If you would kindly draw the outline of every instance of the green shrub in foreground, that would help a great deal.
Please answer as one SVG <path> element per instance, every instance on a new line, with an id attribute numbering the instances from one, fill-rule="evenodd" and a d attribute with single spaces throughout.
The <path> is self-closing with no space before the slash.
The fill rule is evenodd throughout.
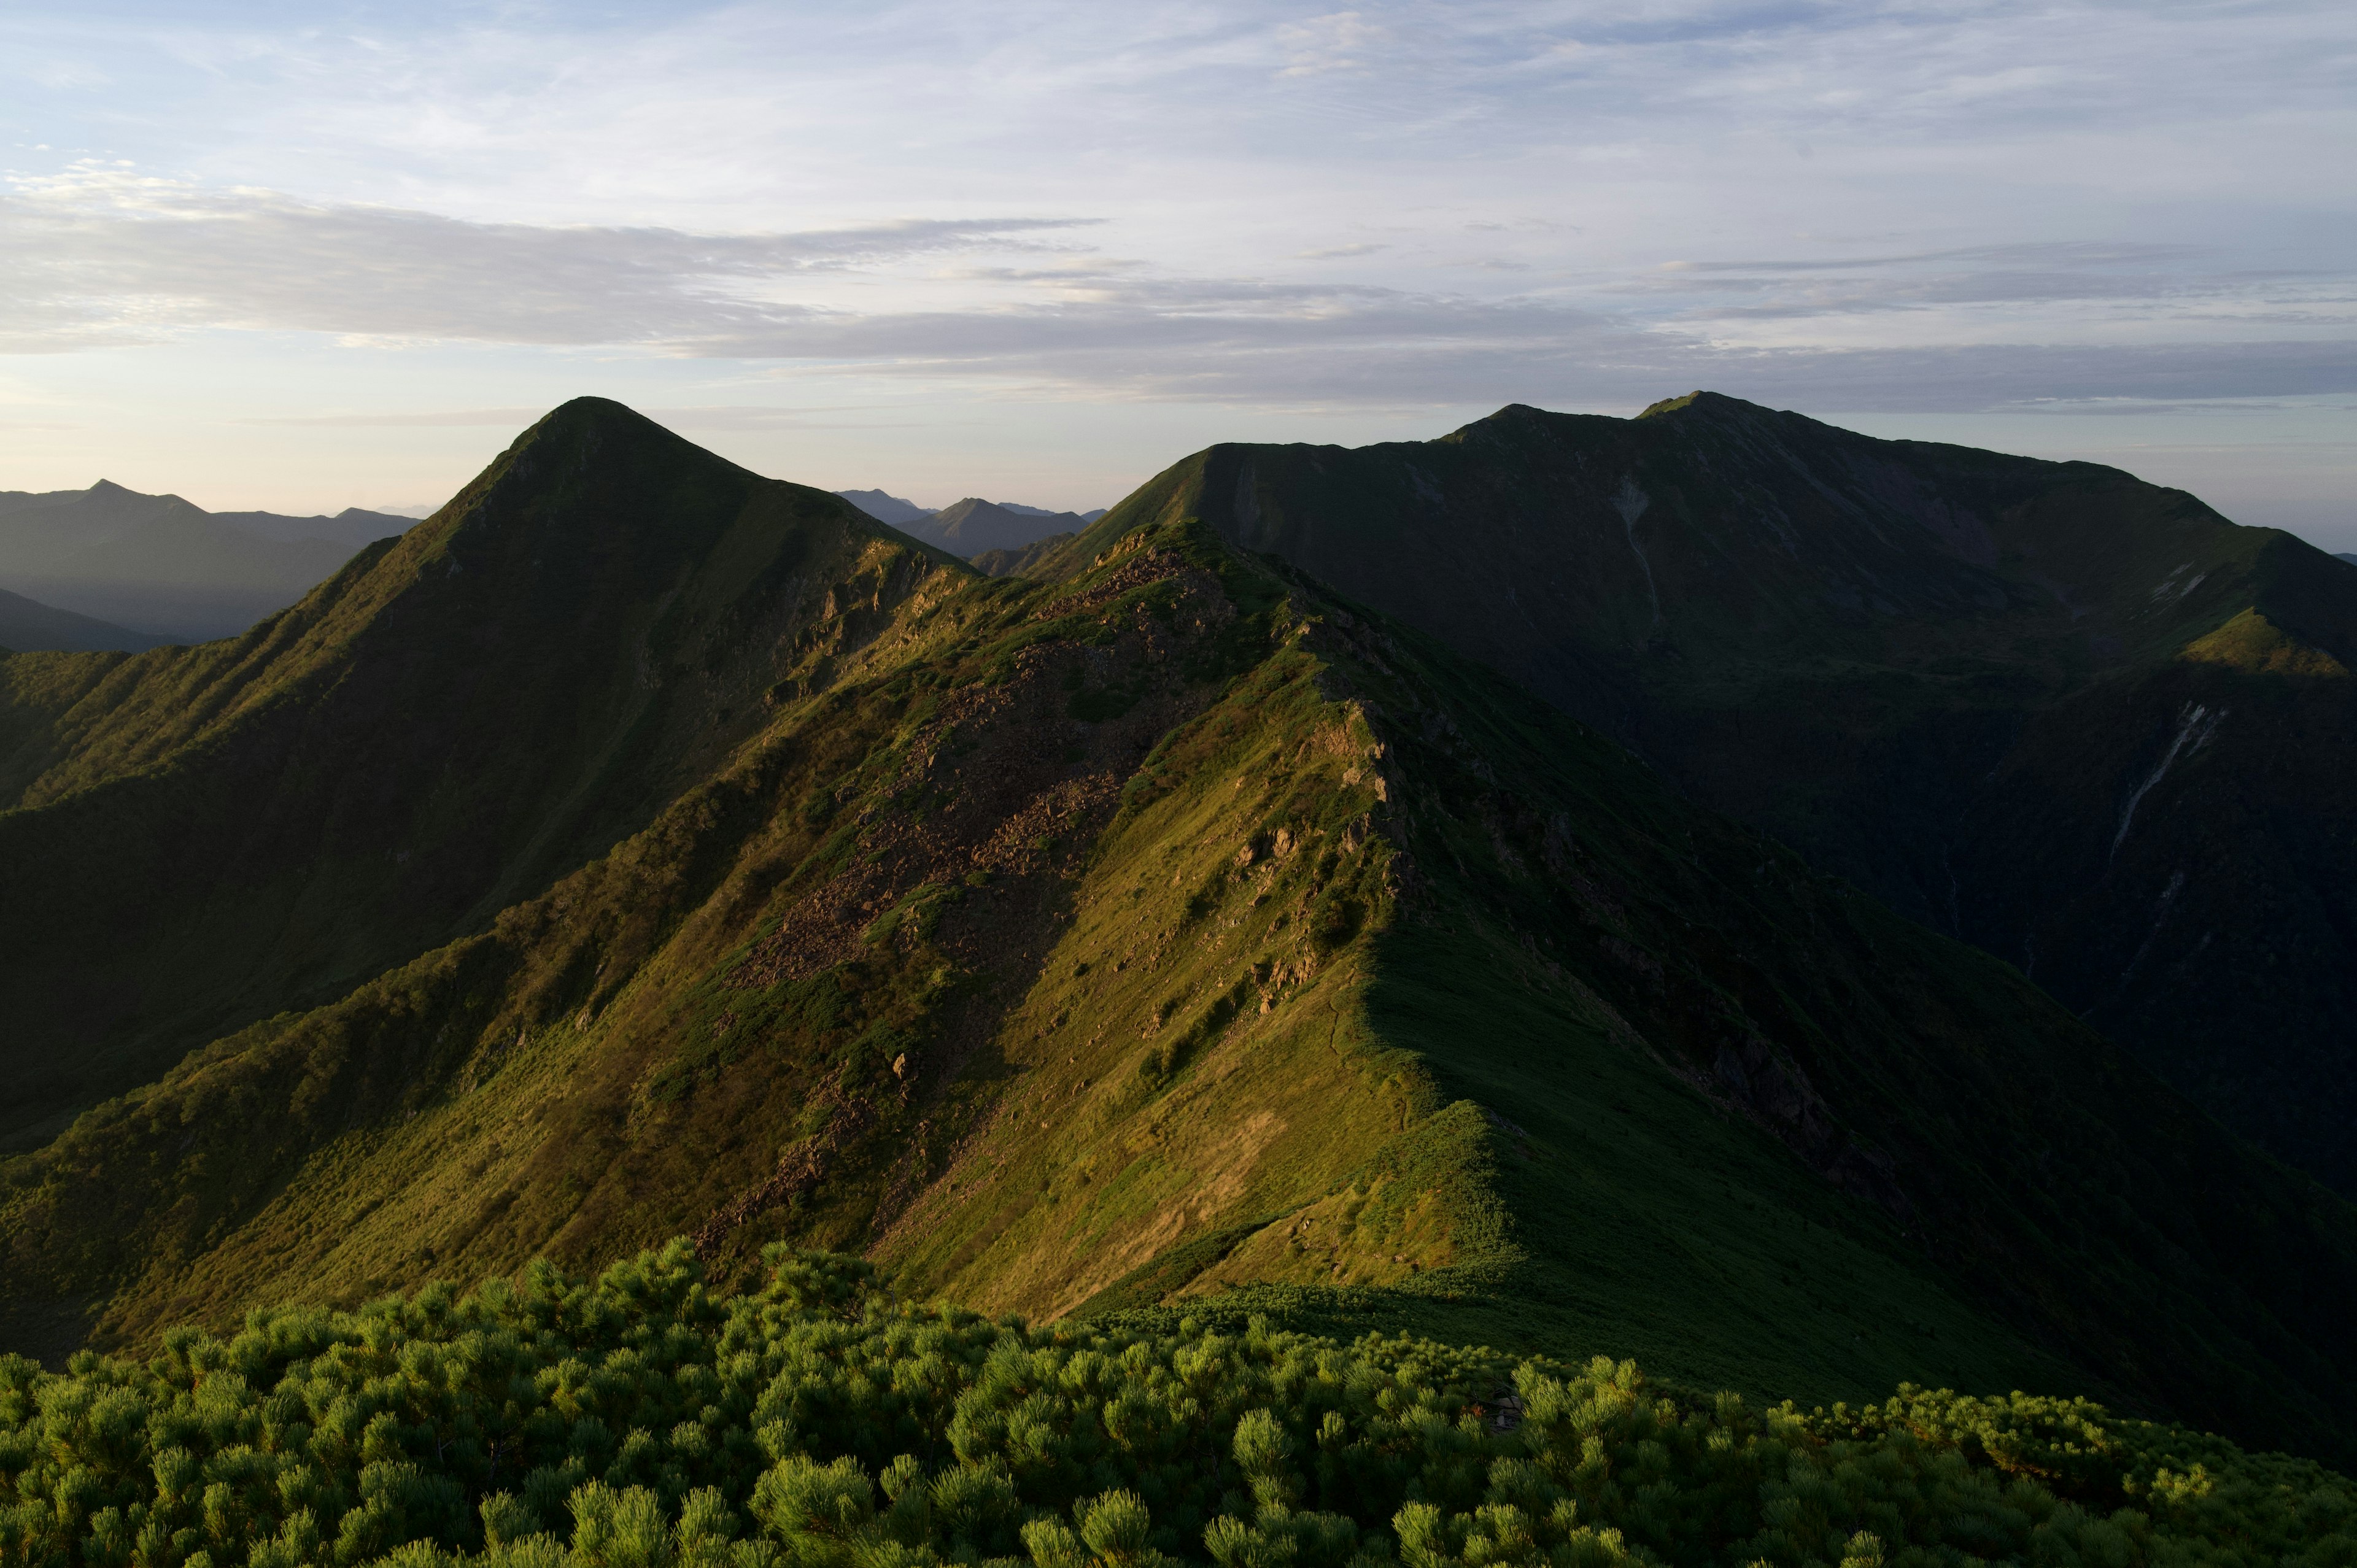
<path id="1" fill-rule="evenodd" d="M 2317 1466 L 2048 1398 L 1979 1400 L 1904 1388 L 1885 1405 L 1809 1412 L 1651 1386 L 1631 1364 L 1523 1361 L 1407 1338 L 1342 1343 L 1254 1326 L 1243 1336 L 994 1322 L 952 1308 L 892 1302 L 857 1261 L 780 1252 L 766 1289 L 729 1298 L 708 1293 L 683 1242 L 578 1282 L 541 1265 L 464 1296 L 440 1284 L 351 1313 L 259 1311 L 229 1340 L 177 1330 L 147 1364 L 82 1354 L 64 1376 L 0 1358 L 0 1563 L 166 1568 L 500 1564 L 519 1568 L 922 1568 L 951 1563 L 1047 1568 L 1151 1568 L 1178 1559 L 1237 1568 L 1439 1568 L 1443 1564 L 1776 1563 L 1878 1568 L 1989 1561 L 2095 1564 L 2295 1563 L 2357 1568 L 2357 1487 Z"/>

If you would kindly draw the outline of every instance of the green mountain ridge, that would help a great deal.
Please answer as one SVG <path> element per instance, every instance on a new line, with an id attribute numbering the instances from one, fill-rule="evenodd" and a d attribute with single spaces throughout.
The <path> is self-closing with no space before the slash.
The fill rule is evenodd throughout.
<path id="1" fill-rule="evenodd" d="M 1206 522 L 1243 549 L 1275 553 L 1349 596 L 1427 630 L 1636 749 L 1695 799 L 1766 831 L 1917 919 L 2005 957 L 2235 1128 L 2347 1191 L 2357 1183 L 2357 1064 L 2345 1041 L 2357 961 L 2357 819 L 2341 782 L 2357 763 L 2357 575 L 2287 533 L 2234 526 L 2189 496 L 2105 467 L 1865 437 L 1705 392 L 1621 420 L 1511 407 L 1438 441 L 1358 447 L 1219 446 L 1171 469 L 1147 493 L 1201 489 Z M 1103 523 L 1034 572 L 1074 571 L 1112 536 Z"/>
<path id="2" fill-rule="evenodd" d="M 28 1085 L 0 1172 L 0 1339 L 31 1348 L 152 1346 L 167 1326 L 287 1299 L 347 1304 L 437 1275 L 503 1275 L 536 1255 L 591 1266 L 688 1234 L 716 1282 L 751 1283 L 773 1240 L 866 1251 L 914 1293 L 1043 1316 L 1386 1327 L 1560 1354 L 1634 1354 L 1677 1380 L 1816 1401 L 1878 1397 L 1902 1380 L 2083 1392 L 2346 1464 L 2353 1363 L 2336 1308 L 2357 1286 L 2357 1224 L 2348 1205 L 2237 1142 L 2001 963 L 1905 922 L 1781 848 L 1684 800 L 1617 746 L 1431 640 L 1222 542 L 1210 523 L 1233 485 L 1202 462 L 1122 503 L 1059 583 L 985 577 L 821 493 L 749 475 L 611 404 L 585 399 L 550 414 L 436 516 L 236 641 L 138 655 L 18 655 L 0 661 L 0 866 L 11 1079 Z"/>

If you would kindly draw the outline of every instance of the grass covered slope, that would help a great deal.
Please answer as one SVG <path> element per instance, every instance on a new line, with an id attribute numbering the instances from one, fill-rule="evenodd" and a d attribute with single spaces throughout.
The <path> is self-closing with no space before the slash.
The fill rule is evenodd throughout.
<path id="1" fill-rule="evenodd" d="M 1377 1317 L 1452 1338 L 1609 1346 L 1699 1380 L 1832 1396 L 1913 1376 L 2059 1386 L 2029 1344 L 2147 1400 L 2252 1433 L 2298 1422 L 2331 1452 L 2346 1442 L 2330 1402 L 2299 1391 L 2352 1375 L 2333 1319 L 2357 1253 L 2349 1207 L 2239 1145 L 2002 965 L 1908 925 L 1778 849 L 1679 800 L 1623 753 L 1435 646 L 1352 615 L 1306 583 L 1285 578 L 1283 649 L 1165 746 L 1075 897 L 1075 919 L 1008 1046 L 1030 1072 L 967 1165 L 973 1186 L 939 1187 L 879 1249 L 929 1287 L 994 1307 L 1105 1311 L 1248 1286 L 1243 1304 L 1340 1324 Z M 2292 1376 L 2258 1394 L 2248 1373 L 2276 1357 Z M 1351 932 L 1347 963 L 1319 956 L 1318 931 Z"/>
<path id="2" fill-rule="evenodd" d="M 147 1363 L 84 1356 L 65 1377 L 0 1357 L 0 1555 L 26 1565 L 242 1568 L 606 1564 L 765 1568 L 782 1563 L 1141 1568 L 1183 1560 L 1227 1568 L 1746 1563 L 1912 1568 L 1964 1563 L 2343 1564 L 2357 1552 L 2357 1487 L 2320 1467 L 2055 1399 L 1977 1400 L 1906 1387 L 1887 1402 L 1814 1411 L 1652 1382 L 1628 1360 L 1574 1366 L 1403 1337 L 1337 1342 L 1251 1325 L 1226 1333 L 1189 1321 L 1168 1332 L 1000 1321 L 893 1298 L 849 1260 L 789 1254 L 759 1290 L 714 1293 L 683 1246 L 619 1263 L 591 1284 L 544 1268 L 465 1296 L 438 1285 L 351 1314 L 260 1312 L 226 1339 L 179 1332 Z"/>
<path id="3" fill-rule="evenodd" d="M 1268 552 L 1449 643 L 1634 747 L 1698 800 L 1769 832 L 1909 916 L 2005 957 L 2244 1133 L 2347 1190 L 2357 1181 L 2357 1067 L 2343 1041 L 2357 967 L 2357 820 L 2342 782 L 2357 761 L 2357 573 L 2278 532 L 2235 527 L 2194 499 L 2111 469 L 1867 437 L 1703 392 L 1624 421 L 1511 407 L 1440 440 L 1361 448 L 1223 445 L 1177 466 L 1134 499 L 1146 511 L 1198 492 L 1206 521 L 1241 548 Z M 1038 570 L 1072 570 L 1117 534 L 1125 507 Z"/>
<path id="4" fill-rule="evenodd" d="M 0 657 L 0 1007 L 10 1019 L 0 1058 L 13 1090 L 0 1116 L 0 1149 L 43 1142 L 81 1109 L 160 1072 L 193 1048 L 259 1018 L 317 1005 L 469 929 L 637 830 L 765 721 L 774 692 L 861 642 L 901 598 L 963 571 L 823 493 L 758 478 L 611 403 L 583 399 L 538 424 L 435 519 L 364 552 L 300 604 L 233 640 L 142 653 Z"/>

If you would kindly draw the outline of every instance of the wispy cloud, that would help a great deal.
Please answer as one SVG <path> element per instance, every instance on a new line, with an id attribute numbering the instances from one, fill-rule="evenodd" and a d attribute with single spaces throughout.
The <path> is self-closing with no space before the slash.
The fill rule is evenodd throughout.
<path id="1" fill-rule="evenodd" d="M 1277 36 L 1288 60 L 1278 74 L 1284 77 L 1301 77 L 1362 69 L 1368 62 L 1368 57 L 1387 41 L 1387 30 L 1358 11 L 1347 10 L 1327 14 L 1279 27 Z"/>
<path id="2" fill-rule="evenodd" d="M 954 384 L 985 379 L 1066 393 L 1180 402 L 1455 404 L 1512 400 L 1609 403 L 1703 383 L 1785 400 L 1898 408 L 1973 408 L 2034 399 L 2253 397 L 2357 388 L 2357 358 L 2343 340 L 1846 347 L 1731 343 L 1703 328 L 1747 318 L 1799 318 L 1984 304 L 2226 300 L 2251 281 L 2168 272 L 2195 248 L 2077 243 L 1976 247 L 1816 261 L 1674 263 L 1577 295 L 1484 295 L 1353 281 L 1176 275 L 1127 259 L 1078 254 L 1044 265 L 992 265 L 970 258 L 1082 228 L 1071 219 L 913 220 L 795 233 L 698 234 L 666 229 L 488 224 L 390 208 L 304 202 L 268 190 L 213 188 L 85 166 L 50 180 L 21 181 L 0 207 L 0 289 L 12 304 L 5 331 L 16 349 L 67 349 L 210 328 L 312 332 L 360 342 L 457 340 L 764 362 Z M 516 425 L 534 411 L 510 405 L 430 413 L 272 415 L 266 422 L 318 427 Z M 915 264 L 920 273 L 864 308 L 797 297 L 796 285 Z M 702 417 L 772 424 L 803 413 L 705 404 Z M 1698 292 L 1708 299 L 1648 314 L 1599 303 Z M 893 306 L 930 286 L 943 302 Z"/>
<path id="3" fill-rule="evenodd" d="M 310 202 L 264 189 L 212 188 L 86 162 L 53 177 L 16 177 L 0 201 L 0 298 L 8 304 L 0 346 L 19 352 L 144 340 L 181 328 L 221 328 L 308 331 L 383 339 L 475 340 L 533 345 L 671 344 L 775 328 L 799 307 L 760 299 L 758 290 L 780 280 L 1021 242 L 1022 236 L 1087 226 L 1067 218 L 913 219 L 790 233 L 695 233 L 658 227 L 558 226 L 479 222 L 393 207 Z"/>

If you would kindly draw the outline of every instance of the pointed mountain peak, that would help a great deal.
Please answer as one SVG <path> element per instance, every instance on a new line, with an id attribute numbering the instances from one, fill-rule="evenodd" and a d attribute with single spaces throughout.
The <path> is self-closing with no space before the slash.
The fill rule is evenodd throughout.
<path id="1" fill-rule="evenodd" d="M 546 442 L 584 442 L 589 451 L 614 442 L 629 447 L 654 445 L 697 453 L 717 463 L 726 461 L 619 402 L 597 396 L 581 396 L 559 405 L 520 435 L 510 450 L 518 454 Z"/>
<path id="2" fill-rule="evenodd" d="M 447 538 L 510 530 L 526 514 L 546 512 L 545 522 L 574 515 L 566 510 L 591 494 L 655 496 L 671 494 L 694 476 L 737 490 L 762 482 L 758 476 L 679 435 L 620 403 L 599 397 L 579 397 L 558 406 L 519 435 L 505 451 L 439 513 Z M 668 513 L 661 507 L 635 522 L 640 530 Z M 604 512 L 604 505 L 592 505 L 592 513 Z"/>

